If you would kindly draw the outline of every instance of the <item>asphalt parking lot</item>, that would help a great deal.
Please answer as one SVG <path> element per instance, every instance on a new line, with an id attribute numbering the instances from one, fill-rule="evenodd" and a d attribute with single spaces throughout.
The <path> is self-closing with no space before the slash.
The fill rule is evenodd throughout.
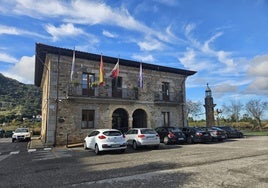
<path id="1" fill-rule="evenodd" d="M 82 163 L 89 168 L 89 172 L 96 175 L 83 183 L 73 184 L 72 187 L 147 187 L 237 187 L 268 187 L 268 136 L 262 137 L 250 137 L 239 139 L 231 139 L 224 142 L 220 142 L 207 144 L 177 145 L 170 145 L 166 146 L 161 144 L 159 150 L 147 149 L 141 149 L 137 151 L 129 149 L 123 154 L 105 153 L 97 157 L 92 151 L 87 152 L 87 157 L 83 159 Z M 77 148 L 73 150 L 79 150 L 82 148 Z"/>
<path id="2" fill-rule="evenodd" d="M 121 154 L 114 152 L 108 152 L 96 156 L 93 151 L 85 150 L 81 147 L 65 148 L 67 147 L 44 148 L 40 145 L 35 149 L 26 149 L 27 142 L 12 143 L 10 139 L 0 139 L 0 182 L 7 187 L 91 187 L 96 188 L 100 187 L 133 188 L 139 187 L 143 188 L 152 187 L 156 188 L 169 187 L 206 187 L 210 188 L 233 187 L 264 188 L 268 187 L 268 136 L 257 136 L 238 139 L 230 139 L 226 141 L 204 144 L 161 145 L 159 149 L 146 148 L 135 150 L 128 148 L 125 153 Z M 32 146 L 35 141 L 33 138 L 33 142 L 27 145 Z"/>

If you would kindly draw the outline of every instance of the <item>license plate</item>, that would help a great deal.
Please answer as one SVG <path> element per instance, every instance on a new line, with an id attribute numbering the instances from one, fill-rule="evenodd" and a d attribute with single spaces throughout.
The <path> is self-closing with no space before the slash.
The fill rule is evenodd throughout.
<path id="1" fill-rule="evenodd" d="M 225 136 L 221 136 L 221 138 L 225 138 Z"/>
<path id="2" fill-rule="evenodd" d="M 120 147 L 120 145 L 118 144 L 113 144 L 115 145 L 111 145 L 111 147 L 116 148 L 116 147 Z"/>
<path id="3" fill-rule="evenodd" d="M 182 138 L 178 138 L 178 140 L 185 140 Z"/>

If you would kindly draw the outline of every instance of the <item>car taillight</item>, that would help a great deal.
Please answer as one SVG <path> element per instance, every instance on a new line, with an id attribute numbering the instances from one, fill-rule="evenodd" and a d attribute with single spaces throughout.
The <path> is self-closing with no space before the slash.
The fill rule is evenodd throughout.
<path id="1" fill-rule="evenodd" d="M 125 134 L 123 134 L 122 137 L 125 138 Z"/>
<path id="2" fill-rule="evenodd" d="M 216 135 L 219 135 L 222 134 L 218 131 L 216 131 Z"/>
<path id="3" fill-rule="evenodd" d="M 142 134 L 140 134 L 139 133 L 138 138 L 144 138 L 146 136 Z"/>
<path id="4" fill-rule="evenodd" d="M 98 136 L 99 139 L 106 139 L 106 136 L 102 135 Z"/>
<path id="5" fill-rule="evenodd" d="M 168 137 L 171 138 L 175 137 L 175 135 L 171 132 L 169 132 Z"/>
<path id="6" fill-rule="evenodd" d="M 202 133 L 198 132 L 195 134 L 198 136 L 202 136 Z"/>

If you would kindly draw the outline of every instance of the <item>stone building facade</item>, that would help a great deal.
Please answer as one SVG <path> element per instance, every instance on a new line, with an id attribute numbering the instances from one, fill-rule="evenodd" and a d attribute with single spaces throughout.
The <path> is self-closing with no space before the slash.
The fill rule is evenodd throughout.
<path id="1" fill-rule="evenodd" d="M 119 129 L 123 132 L 132 127 L 145 127 L 174 126 L 181 127 L 186 126 L 186 103 L 185 82 L 187 77 L 196 73 L 194 71 L 179 69 L 127 60 L 83 52 L 75 51 L 75 62 L 72 70 L 72 62 L 74 51 L 69 49 L 60 48 L 43 44 L 37 43 L 36 48 L 35 75 L 35 85 L 42 88 L 42 120 L 41 139 L 48 145 L 62 145 L 81 142 L 90 130 L 97 128 L 114 128 Z M 98 81 L 100 74 L 100 64 L 101 56 L 103 60 L 104 72 L 104 85 L 100 86 Z M 115 78 L 110 77 L 109 74 L 114 67 L 119 60 L 119 76 Z M 138 81 L 142 74 L 143 88 L 138 87 Z"/>

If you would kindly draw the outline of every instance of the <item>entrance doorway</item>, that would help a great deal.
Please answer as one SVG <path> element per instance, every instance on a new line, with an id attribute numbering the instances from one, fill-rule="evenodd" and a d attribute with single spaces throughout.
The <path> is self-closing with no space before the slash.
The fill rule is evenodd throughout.
<path id="1" fill-rule="evenodd" d="M 133 116 L 133 122 L 132 127 L 135 128 L 146 128 L 147 126 L 147 115 L 145 111 L 141 109 L 138 109 L 134 111 Z"/>
<path id="2" fill-rule="evenodd" d="M 112 119 L 112 128 L 117 129 L 121 131 L 123 132 L 121 133 L 125 133 L 128 129 L 128 115 L 127 111 L 121 108 L 118 109 L 117 109 L 113 112 Z"/>

